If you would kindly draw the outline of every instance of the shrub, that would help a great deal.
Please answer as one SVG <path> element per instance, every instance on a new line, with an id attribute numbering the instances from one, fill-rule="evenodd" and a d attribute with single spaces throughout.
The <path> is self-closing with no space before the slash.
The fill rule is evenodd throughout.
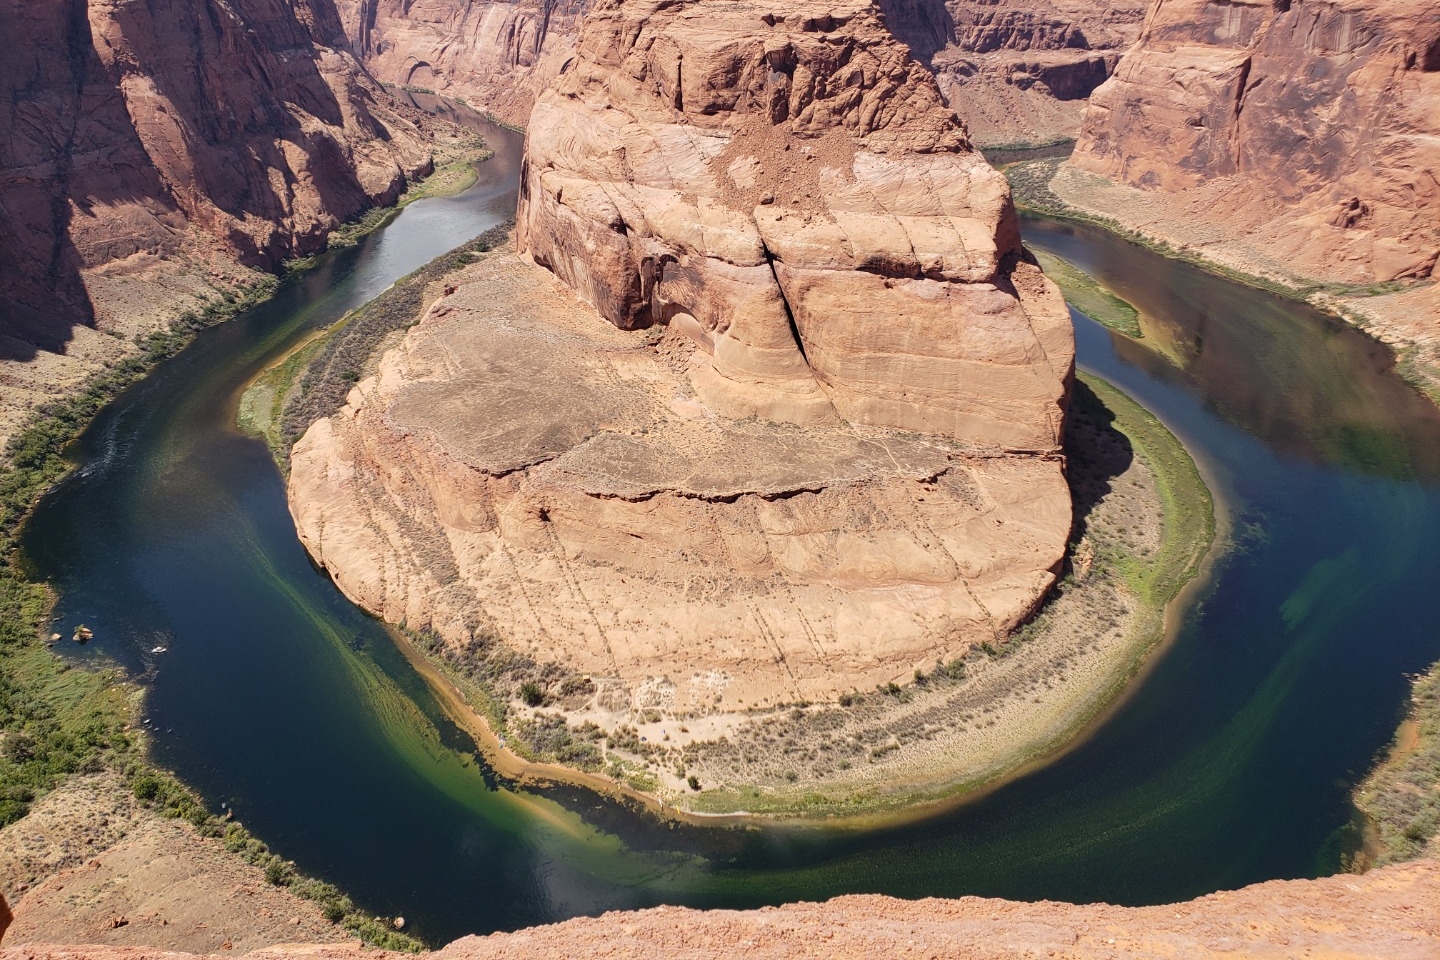
<path id="1" fill-rule="evenodd" d="M 531 680 L 527 680 L 522 683 L 520 687 L 520 695 L 522 702 L 531 707 L 539 707 L 544 701 L 544 693 L 540 686 L 535 682 Z"/>

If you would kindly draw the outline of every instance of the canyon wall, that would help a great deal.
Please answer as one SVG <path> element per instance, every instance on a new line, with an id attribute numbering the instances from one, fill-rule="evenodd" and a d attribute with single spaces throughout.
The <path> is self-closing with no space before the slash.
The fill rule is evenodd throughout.
<path id="1" fill-rule="evenodd" d="M 1121 54 L 1138 35 L 1147 0 L 1110 0 L 1101 4 L 1088 0 L 881 0 L 887 25 L 935 75 L 945 98 L 981 145 L 1047 143 L 1077 136 L 1086 98 L 1111 75 Z"/>
<path id="2" fill-rule="evenodd" d="M 1184 200 L 1223 237 L 1237 238 L 1290 271 L 1328 281 L 1357 284 L 1430 278 L 1440 252 L 1440 13 L 1431 0 L 1155 0 L 1138 44 L 1089 103 L 1073 166 L 1148 192 Z"/>
<path id="3" fill-rule="evenodd" d="M 387 83 L 424 89 L 467 100 L 471 105 L 516 126 L 525 124 L 537 95 L 547 87 L 572 53 L 587 0 L 349 0 L 336 0 L 355 50 L 375 77 Z"/>
<path id="4" fill-rule="evenodd" d="M 1074 0 L 1042 5 L 1034 0 L 881 0 L 886 25 L 939 78 L 943 94 L 981 143 L 1045 142 L 1077 134 L 1084 98 L 1110 75 L 1119 54 L 1137 34 L 1145 0 L 1118 0 L 1100 5 Z M 340 0 L 339 5 L 355 48 L 375 76 L 387 83 L 417 87 L 461 97 L 511 123 L 525 124 L 535 100 L 573 54 L 587 0 L 407 0 Z"/>
<path id="5" fill-rule="evenodd" d="M 395 200 L 409 176 L 429 169 L 431 152 L 415 122 L 397 113 L 353 57 L 332 0 L 248 0 L 202 5 L 174 0 L 70 0 L 45 4 L 0 0 L 0 36 L 8 46 L 0 74 L 0 355 L 7 387 L 5 419 L 16 415 L 9 402 L 41 399 L 127 350 L 127 343 L 74 342 L 80 328 L 114 334 L 122 340 L 159 324 L 172 303 L 190 302 L 245 279 L 249 268 L 274 268 L 286 258 L 320 251 L 330 230 L 372 204 Z M 14 366 L 39 359 L 42 371 Z"/>

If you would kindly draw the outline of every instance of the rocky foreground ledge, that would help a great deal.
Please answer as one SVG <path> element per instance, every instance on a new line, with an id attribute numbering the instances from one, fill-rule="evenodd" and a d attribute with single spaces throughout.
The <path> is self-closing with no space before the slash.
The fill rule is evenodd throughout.
<path id="1" fill-rule="evenodd" d="M 1356 876 L 1344 875 L 1309 881 L 1273 881 L 1176 905 L 1137 908 L 1040 902 L 1031 904 L 979 898 L 909 902 L 881 896 L 846 896 L 821 904 L 795 904 L 753 911 L 700 911 L 667 907 L 587 918 L 505 934 L 463 938 L 425 957 L 435 960 L 501 960 L 505 958 L 570 957 L 705 960 L 743 956 L 753 960 L 799 958 L 942 957 L 957 960 L 1045 957 L 1091 960 L 1110 958 L 1372 958 L 1430 960 L 1440 955 L 1440 864 L 1424 860 Z M 193 956 L 137 947 L 19 945 L 0 952 L 0 960 L 180 960 Z M 246 956 L 334 958 L 402 956 L 364 950 L 357 946 L 281 945 Z"/>

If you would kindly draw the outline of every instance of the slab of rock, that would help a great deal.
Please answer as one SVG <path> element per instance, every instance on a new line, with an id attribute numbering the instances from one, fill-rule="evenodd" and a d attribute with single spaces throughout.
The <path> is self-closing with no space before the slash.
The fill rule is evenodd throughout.
<path id="1" fill-rule="evenodd" d="M 624 0 L 591 7 L 573 59 L 532 114 L 518 213 L 517 245 L 551 274 L 508 252 L 469 269 L 335 416 L 314 425 L 293 450 L 290 502 L 303 541 L 350 597 L 389 620 L 433 629 L 456 650 L 499 640 L 529 659 L 592 677 L 620 723 L 649 707 L 691 714 L 738 713 L 756 706 L 819 700 L 909 676 L 1005 635 L 1037 607 L 1058 572 L 1072 516 L 1058 448 L 1075 355 L 1068 314 L 1056 290 L 1022 250 L 1006 181 L 977 155 L 929 75 L 882 26 L 877 8 L 862 1 L 810 9 L 740 0 Z"/>
<path id="2" fill-rule="evenodd" d="M 905 901 L 879 896 L 843 896 L 824 903 L 800 903 L 748 911 L 705 911 L 668 907 L 570 920 L 560 924 L 456 941 L 421 960 L 496 960 L 567 956 L 725 960 L 740 955 L 761 960 L 814 956 L 839 959 L 901 956 L 944 957 L 959 960 L 1006 960 L 1030 956 L 1083 960 L 1122 958 L 1266 958 L 1322 957 L 1331 960 L 1428 960 L 1440 953 L 1440 876 L 1432 859 L 1355 876 L 1343 875 L 1315 880 L 1272 881 L 1179 904 L 1136 908 L 1043 902 L 1028 904 L 975 897 Z M 12 946 L 0 955 L 5 960 L 191 960 L 185 955 L 123 947 Z M 346 960 L 377 954 L 336 946 L 274 946 L 255 958 L 307 957 Z"/>
<path id="3" fill-rule="evenodd" d="M 1193 197 L 1222 234 L 1241 237 L 1299 273 L 1329 281 L 1360 284 L 1432 277 L 1440 251 L 1440 20 L 1432 0 L 1166 0 L 1155 4 L 1136 48 L 1123 59 L 1113 79 L 1092 96 L 1073 165 L 1145 190 Z"/>
<path id="4" fill-rule="evenodd" d="M 878 9 L 862 0 L 814 9 L 757 2 L 613 0 L 591 8 L 574 59 L 532 113 L 516 235 L 521 249 L 562 278 L 611 322 L 626 330 L 664 324 L 687 333 L 710 360 L 691 375 L 696 394 L 716 412 L 815 426 L 845 422 L 904 429 L 1034 451 L 1056 451 L 1073 360 L 1073 334 L 1058 293 L 1023 254 L 1006 181 L 978 156 L 929 75 L 884 28 Z"/>

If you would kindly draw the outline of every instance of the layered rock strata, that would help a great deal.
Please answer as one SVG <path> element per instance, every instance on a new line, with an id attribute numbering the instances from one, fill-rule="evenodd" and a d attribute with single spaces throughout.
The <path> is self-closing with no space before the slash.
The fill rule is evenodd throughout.
<path id="1" fill-rule="evenodd" d="M 1120 57 L 1137 37 L 1148 0 L 1111 0 L 1105 3 L 1075 0 L 1041 3 L 1027 0 L 882 0 L 887 25 L 936 76 L 944 96 L 981 145 L 1048 143 L 1077 136 L 1086 99 L 1111 75 Z"/>
<path id="2" fill-rule="evenodd" d="M 246 279 L 249 271 L 322 249 L 329 230 L 373 204 L 389 202 L 431 161 L 427 138 L 413 121 L 396 112 L 353 57 L 332 0 L 238 0 L 222 5 L 124 0 L 91 0 L 87 3 L 0 3 L 0 33 L 9 48 L 0 70 L 0 353 L 7 396 L 2 418 L 13 416 L 8 401 L 33 389 L 38 397 L 123 353 L 133 334 L 154 328 L 174 305 L 190 304 Z M 36 372 L 11 365 L 38 361 Z"/>
<path id="3" fill-rule="evenodd" d="M 674 716 L 736 715 L 758 706 L 821 700 L 912 675 L 1005 634 L 1027 615 L 1052 582 L 1071 522 L 1068 493 L 1057 457 L 1005 455 L 993 445 L 827 418 L 805 426 L 719 415 L 695 386 L 709 376 L 711 357 L 673 324 L 667 330 L 625 331 L 602 321 L 548 273 L 503 253 L 470 268 L 354 391 L 342 412 L 313 426 L 291 454 L 290 502 L 302 540 L 350 597 L 393 622 L 432 628 L 457 650 L 481 649 L 498 638 L 521 655 L 590 679 L 587 696 L 604 726 L 633 722 L 649 708 Z"/>
<path id="4" fill-rule="evenodd" d="M 1051 903 L 1024 904 L 979 898 L 909 902 L 876 896 L 846 896 L 821 904 L 802 903 L 751 911 L 701 911 L 664 907 L 632 913 L 615 913 L 486 937 L 466 937 L 424 957 L 428 960 L 486 960 L 581 955 L 600 958 L 645 958 L 663 956 L 677 960 L 719 960 L 740 954 L 762 960 L 815 956 L 840 959 L 886 956 L 934 956 L 969 960 L 998 960 L 1034 956 L 1081 960 L 1107 958 L 1266 958 L 1323 957 L 1332 960 L 1429 960 L 1440 950 L 1440 874 L 1432 860 L 1356 875 L 1297 881 L 1272 881 L 1179 904 L 1139 908 Z M 11 945 L 0 956 L 7 960 L 188 960 L 188 955 L 111 947 L 62 947 L 42 945 Z M 253 957 L 351 958 L 378 955 L 354 947 L 298 946 L 271 948 Z"/>
<path id="5" fill-rule="evenodd" d="M 336 0 L 355 50 L 375 77 L 384 82 L 459 97 L 511 124 L 524 125 L 536 98 L 551 83 L 572 53 L 587 0 L 361 0 Z"/>
<path id="6" fill-rule="evenodd" d="M 938 78 L 944 95 L 982 144 L 1048 142 L 1077 135 L 1085 98 L 1110 75 L 1121 52 L 1135 39 L 1146 0 L 1117 0 L 1099 5 L 1070 0 L 1045 5 L 1025 0 L 998 5 L 991 0 L 882 0 L 885 24 Z M 349 36 L 369 69 L 384 82 L 461 97 L 511 123 L 525 124 L 534 102 L 572 55 L 587 4 L 584 0 L 522 0 L 512 3 L 472 0 L 338 0 Z"/>
<path id="7" fill-rule="evenodd" d="M 944 105 L 933 80 L 886 31 L 868 2 L 787 13 L 756 1 L 679 3 L 609 2 L 591 9 L 574 61 L 533 112 L 517 218 L 517 241 L 523 251 L 567 282 L 605 318 L 624 330 L 666 324 L 687 334 L 703 356 L 691 377 L 698 397 L 719 413 L 818 426 L 850 421 L 1040 452 L 1056 451 L 1074 350 L 1069 321 L 1052 285 L 1023 257 L 1006 181 L 971 149 L 964 128 Z"/>
<path id="8" fill-rule="evenodd" d="M 1360 284 L 1432 278 L 1440 249 L 1440 15 L 1428 0 L 1156 0 L 1137 46 L 1090 101 L 1073 166 L 1176 201 L 1213 227 L 1213 241 L 1239 240 L 1285 270 L 1327 281 Z"/>

